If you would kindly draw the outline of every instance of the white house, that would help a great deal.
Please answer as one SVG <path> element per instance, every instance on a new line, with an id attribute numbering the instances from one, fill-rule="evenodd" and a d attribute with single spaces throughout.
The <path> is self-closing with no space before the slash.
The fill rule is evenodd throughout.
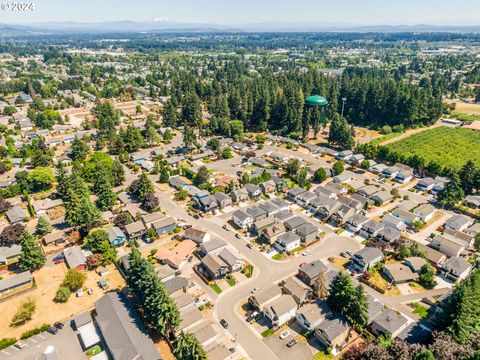
<path id="1" fill-rule="evenodd" d="M 426 222 L 430 221 L 433 217 L 435 213 L 435 207 L 429 204 L 423 204 L 418 207 L 413 211 L 414 215 L 418 216 L 419 217 L 421 221 Z"/>
<path id="2" fill-rule="evenodd" d="M 273 301 L 268 304 L 262 311 L 264 315 L 270 322 L 272 326 L 280 326 L 284 324 L 294 317 L 297 308 L 297 304 L 294 299 L 291 295 L 281 295 L 280 297 Z"/>
<path id="3" fill-rule="evenodd" d="M 234 224 L 243 229 L 246 229 L 250 227 L 253 223 L 253 217 L 246 212 L 242 210 L 238 210 L 233 213 L 233 220 Z"/>

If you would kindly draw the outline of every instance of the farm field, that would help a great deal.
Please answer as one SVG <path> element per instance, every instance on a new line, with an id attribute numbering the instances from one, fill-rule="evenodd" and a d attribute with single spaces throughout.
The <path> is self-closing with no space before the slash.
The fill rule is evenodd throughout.
<path id="1" fill-rule="evenodd" d="M 468 160 L 473 160 L 480 166 L 480 132 L 463 128 L 452 128 L 442 126 L 414 134 L 404 139 L 385 145 L 389 152 L 397 154 L 402 158 L 406 160 L 412 156 L 416 155 L 424 159 L 426 163 L 435 162 L 444 167 L 451 167 L 456 170 L 460 169 Z"/>

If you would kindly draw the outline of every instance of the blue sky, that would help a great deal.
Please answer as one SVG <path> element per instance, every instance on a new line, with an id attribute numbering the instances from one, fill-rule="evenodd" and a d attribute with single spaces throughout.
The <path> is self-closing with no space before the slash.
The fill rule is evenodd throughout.
<path id="1" fill-rule="evenodd" d="M 0 11 L 0 23 L 24 23 L 58 21 L 99 22 L 103 21 L 132 20 L 139 21 L 166 20 L 191 23 L 235 24 L 269 22 L 309 22 L 351 24 L 417 24 L 421 23 L 436 24 L 469 25 L 480 24 L 480 0 L 408 0 L 249 0 L 69 0 L 21 0 L 27 2 L 34 2 L 36 9 L 32 12 L 18 12 Z M 18 0 L 0 0 L 0 2 L 14 2 Z"/>

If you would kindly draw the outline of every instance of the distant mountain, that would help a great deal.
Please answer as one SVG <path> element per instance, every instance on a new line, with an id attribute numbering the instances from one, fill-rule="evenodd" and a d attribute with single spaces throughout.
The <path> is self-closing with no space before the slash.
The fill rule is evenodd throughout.
<path id="1" fill-rule="evenodd" d="M 228 24 L 184 23 L 168 20 L 140 22 L 126 20 L 118 21 L 92 23 L 70 22 L 59 22 L 37 23 L 27 25 L 7 24 L 0 24 L 0 36 L 15 36 L 76 33 L 129 33 L 152 32 L 249 32 L 384 32 L 388 33 L 403 32 L 446 32 L 469 33 L 480 33 L 480 25 L 457 26 L 453 25 L 431 25 L 427 24 L 409 25 L 364 25 L 320 23 L 311 22 L 299 23 L 291 23 L 271 22 L 240 24 Z"/>

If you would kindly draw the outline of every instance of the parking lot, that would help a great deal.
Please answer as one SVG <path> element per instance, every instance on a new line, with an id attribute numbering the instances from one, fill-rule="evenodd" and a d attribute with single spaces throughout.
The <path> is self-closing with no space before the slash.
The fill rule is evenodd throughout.
<path id="1" fill-rule="evenodd" d="M 13 345 L 5 349 L 0 351 L 0 360 L 35 360 L 40 359 L 48 346 L 53 346 L 57 354 L 60 359 L 79 360 L 85 359 L 85 355 L 82 350 L 79 339 L 69 323 L 65 323 L 64 329 L 59 330 L 57 334 L 53 335 L 47 332 L 42 333 L 25 340 L 20 340 L 21 343 L 25 344 L 25 348 L 19 349 Z"/>

